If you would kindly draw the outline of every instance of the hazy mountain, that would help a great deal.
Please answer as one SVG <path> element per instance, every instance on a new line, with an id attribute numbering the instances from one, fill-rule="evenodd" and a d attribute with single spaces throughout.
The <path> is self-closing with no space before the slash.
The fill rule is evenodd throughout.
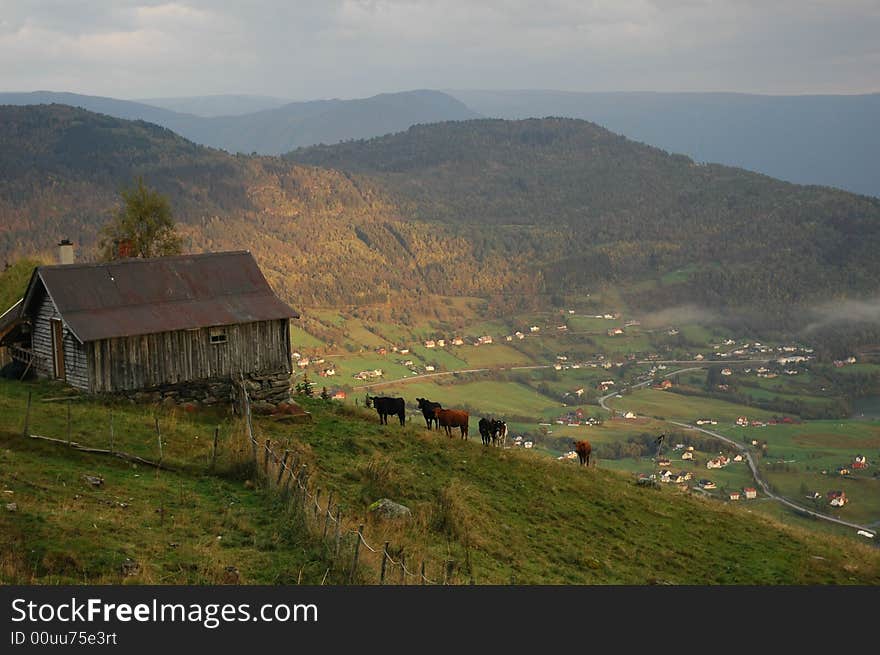
<path id="1" fill-rule="evenodd" d="M 557 116 L 586 119 L 633 139 L 673 152 L 685 153 L 700 162 L 716 162 L 745 168 L 797 183 L 829 185 L 859 193 L 880 196 L 880 95 L 773 96 L 719 93 L 578 93 L 551 91 L 449 91 L 449 93 L 485 116 L 510 119 Z"/>
<path id="2" fill-rule="evenodd" d="M 190 114 L 203 117 L 234 116 L 252 113 L 275 108 L 290 103 L 290 99 L 278 98 L 269 96 L 221 94 L 220 95 L 137 99 L 138 102 L 167 109 L 175 112 Z"/>
<path id="3" fill-rule="evenodd" d="M 262 154 L 280 154 L 300 146 L 323 143 L 329 144 L 351 139 L 366 138 L 404 130 L 415 124 L 474 118 L 478 115 L 452 97 L 436 91 L 411 91 L 401 93 L 383 94 L 364 99 L 348 100 L 324 100 L 291 103 L 252 114 L 205 119 L 180 133 L 198 142 L 222 148 L 232 152 L 256 152 Z"/>
<path id="4" fill-rule="evenodd" d="M 163 108 L 139 102 L 98 96 L 91 96 L 64 92 L 42 91 L 32 92 L 0 92 L 0 105 L 28 105 L 61 104 L 81 108 L 93 112 L 130 120 L 143 120 L 167 127 L 171 124 L 178 126 L 181 121 L 191 118 Z"/>
<path id="5" fill-rule="evenodd" d="M 176 112 L 146 104 L 109 98 L 43 91 L 31 93 L 0 93 L 0 104 L 18 105 L 59 103 L 77 107 L 119 118 L 148 121 L 167 128 L 197 143 L 234 152 L 268 154 L 279 154 L 301 146 L 323 143 L 329 144 L 351 139 L 365 138 L 404 130 L 415 124 L 474 118 L 479 116 L 451 96 L 439 92 L 425 90 L 381 95 L 355 100 L 324 100 L 291 103 L 272 109 L 236 116 L 205 117 Z"/>

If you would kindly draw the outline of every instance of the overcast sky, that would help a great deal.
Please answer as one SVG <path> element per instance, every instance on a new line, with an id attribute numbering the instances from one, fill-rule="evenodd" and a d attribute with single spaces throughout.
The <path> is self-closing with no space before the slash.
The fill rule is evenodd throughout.
<path id="1" fill-rule="evenodd" d="M 706 91 L 732 91 L 766 93 L 860 93 L 880 91 L 880 0 L 258 0 L 240 1 L 182 0 L 175 2 L 120 0 L 0 0 L 0 91 L 56 90 L 128 98 L 233 93 L 262 94 L 302 100 L 331 97 L 350 98 L 415 88 Z"/>

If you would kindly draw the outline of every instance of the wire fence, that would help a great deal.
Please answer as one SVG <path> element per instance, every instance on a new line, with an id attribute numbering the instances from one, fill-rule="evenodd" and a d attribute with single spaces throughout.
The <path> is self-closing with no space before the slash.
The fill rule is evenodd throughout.
<path id="1" fill-rule="evenodd" d="M 330 552 L 335 559 L 340 558 L 343 541 L 349 541 L 352 545 L 352 559 L 348 571 L 348 582 L 353 583 L 357 580 L 361 562 L 361 547 L 380 558 L 378 584 L 385 584 L 395 570 L 399 570 L 400 583 L 404 585 L 413 578 L 416 584 L 443 585 L 452 583 L 455 570 L 455 561 L 451 559 L 444 561 L 442 580 L 431 579 L 426 574 L 427 563 L 422 559 L 418 572 L 411 571 L 407 566 L 402 549 L 396 560 L 389 551 L 390 542 L 386 541 L 380 546 L 371 545 L 365 535 L 365 523 L 358 523 L 357 529 L 345 526 L 339 504 L 333 504 L 333 493 L 329 494 L 322 508 L 321 501 L 321 488 L 315 484 L 308 466 L 304 463 L 297 464 L 297 455 L 287 448 L 280 455 L 273 449 L 271 439 L 266 439 L 261 447 L 254 432 L 249 398 L 245 384 L 239 384 L 243 416 L 256 467 L 269 487 L 273 483 L 276 490 L 284 494 L 290 493 L 292 488 L 297 497 L 293 504 L 299 507 L 309 529 L 330 548 Z M 261 450 L 263 456 L 262 467 L 259 466 L 258 456 Z M 276 468 L 277 472 L 272 471 L 270 463 Z"/>
<path id="2" fill-rule="evenodd" d="M 236 410 L 244 423 L 247 441 L 242 453 L 251 452 L 239 461 L 253 467 L 254 474 L 262 479 L 267 491 L 277 493 L 289 501 L 288 507 L 296 512 L 309 532 L 323 543 L 332 565 L 341 568 L 349 584 L 364 582 L 367 577 L 362 557 L 368 553 L 379 558 L 372 563 L 378 570 L 378 584 L 385 584 L 397 571 L 399 584 L 411 583 L 433 585 L 454 584 L 455 560 L 447 558 L 440 568 L 439 580 L 426 575 L 428 562 L 423 559 L 415 571 L 408 566 L 403 549 L 392 549 L 388 540 L 379 545 L 371 544 L 365 533 L 365 523 L 356 517 L 344 518 L 339 504 L 331 491 L 322 502 L 321 491 L 303 456 L 288 448 L 279 453 L 268 438 L 260 445 L 254 430 L 250 401 L 243 378 L 237 385 L 240 394 Z M 41 398 L 38 412 L 29 391 L 23 422 L 22 435 L 93 455 L 116 457 L 137 465 L 146 465 L 158 471 L 192 470 L 205 465 L 204 449 L 180 450 L 179 440 L 169 443 L 161 428 L 158 415 L 137 419 L 137 438 L 123 441 L 136 452 L 123 452 L 119 416 L 115 424 L 113 409 L 108 410 L 108 445 L 92 434 L 93 417 L 89 417 L 89 437 L 83 442 L 81 428 L 76 442 L 72 439 L 83 421 L 72 414 L 70 398 Z M 217 473 L 219 425 L 207 445 L 207 471 Z M 46 427 L 59 436 L 45 436 L 33 433 L 35 428 Z M 133 427 L 129 423 L 124 430 L 127 435 Z M 169 454 L 169 445 L 178 447 Z"/>

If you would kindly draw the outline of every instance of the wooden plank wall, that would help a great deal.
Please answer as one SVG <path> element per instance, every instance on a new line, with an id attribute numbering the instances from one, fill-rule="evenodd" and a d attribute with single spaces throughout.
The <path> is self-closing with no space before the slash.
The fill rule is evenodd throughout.
<path id="1" fill-rule="evenodd" d="M 61 318 L 51 299 L 46 292 L 42 290 L 37 312 L 33 318 L 32 343 L 32 349 L 35 355 L 34 368 L 37 374 L 42 377 L 54 378 L 54 365 L 53 342 L 51 320 Z M 89 384 L 88 365 L 85 346 L 78 341 L 66 324 L 62 323 L 62 334 L 65 363 L 66 380 L 70 385 L 82 390 L 89 390 Z"/>
<path id="2" fill-rule="evenodd" d="M 214 344 L 210 343 L 210 328 L 177 331 L 131 337 L 102 340 L 88 344 L 88 357 L 91 370 L 91 390 L 98 392 L 106 392 L 141 389 L 189 381 L 216 378 L 227 378 L 234 373 L 290 371 L 289 321 L 285 319 L 226 326 L 227 339 L 226 343 Z"/>

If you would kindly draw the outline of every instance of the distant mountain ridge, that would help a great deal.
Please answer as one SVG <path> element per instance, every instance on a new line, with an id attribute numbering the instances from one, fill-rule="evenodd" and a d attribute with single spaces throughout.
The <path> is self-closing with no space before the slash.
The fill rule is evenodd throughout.
<path id="1" fill-rule="evenodd" d="M 167 128 L 197 143 L 233 152 L 278 155 L 298 147 L 322 143 L 336 143 L 344 140 L 366 138 L 404 130 L 415 124 L 476 118 L 477 114 L 452 97 L 437 91 L 419 90 L 399 93 L 382 94 L 368 98 L 351 100 L 325 100 L 289 103 L 281 106 L 241 115 L 206 117 L 176 112 L 142 103 L 111 98 L 44 91 L 29 93 L 0 93 L 0 105 L 64 104 L 128 120 L 144 120 Z"/>
<path id="2" fill-rule="evenodd" d="M 222 94 L 218 95 L 156 98 L 147 98 L 137 99 L 133 101 L 166 109 L 179 113 L 190 114 L 202 117 L 237 116 L 275 108 L 292 103 L 292 99 L 280 98 L 269 96 L 233 94 Z"/>
<path id="3" fill-rule="evenodd" d="M 558 116 L 588 120 L 627 137 L 672 152 L 683 153 L 700 162 L 712 162 L 744 168 L 800 184 L 821 184 L 880 198 L 880 94 L 779 96 L 727 93 L 663 93 L 629 92 L 587 93 L 536 90 L 506 91 L 447 91 L 476 111 L 488 117 L 516 120 L 531 117 Z"/>

